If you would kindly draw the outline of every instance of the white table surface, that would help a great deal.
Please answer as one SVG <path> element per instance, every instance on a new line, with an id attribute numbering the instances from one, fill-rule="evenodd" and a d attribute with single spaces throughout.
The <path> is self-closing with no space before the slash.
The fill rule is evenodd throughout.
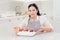
<path id="1" fill-rule="evenodd" d="M 11 34 L 13 35 L 8 34 L 10 35 L 7 34 L 3 36 L 1 34 L 0 39 L 1 40 L 60 40 L 60 33 L 52 32 L 48 33 L 42 33 L 38 35 L 33 36 L 33 37 L 22 36 L 18 36 Z"/>
<path id="2" fill-rule="evenodd" d="M 42 33 L 38 35 L 31 37 L 27 37 L 21 36 L 15 38 L 18 40 L 60 40 L 60 33 L 57 33 L 53 32 L 55 33 L 52 32 L 50 33 Z"/>

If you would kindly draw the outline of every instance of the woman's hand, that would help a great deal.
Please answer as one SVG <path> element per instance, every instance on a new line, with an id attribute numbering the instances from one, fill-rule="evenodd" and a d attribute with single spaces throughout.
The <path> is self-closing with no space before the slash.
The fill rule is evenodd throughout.
<path id="1" fill-rule="evenodd" d="M 47 32 L 51 32 L 52 30 L 52 28 L 48 27 L 42 27 L 43 30 Z"/>
<path id="2" fill-rule="evenodd" d="M 14 31 L 17 33 L 19 31 L 19 27 L 14 27 Z"/>
<path id="3" fill-rule="evenodd" d="M 38 34 L 44 31 L 41 27 L 40 29 L 37 29 L 39 30 L 35 33 Z"/>
<path id="4" fill-rule="evenodd" d="M 14 27 L 14 30 L 16 34 L 16 36 L 19 31 L 19 27 L 15 26 L 17 27 Z"/>

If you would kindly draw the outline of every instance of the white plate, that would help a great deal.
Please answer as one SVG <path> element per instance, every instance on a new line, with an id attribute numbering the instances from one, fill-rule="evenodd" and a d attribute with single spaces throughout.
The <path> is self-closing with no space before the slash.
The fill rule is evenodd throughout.
<path id="1" fill-rule="evenodd" d="M 35 32 L 19 32 L 18 35 L 23 36 L 33 36 L 37 33 Z"/>

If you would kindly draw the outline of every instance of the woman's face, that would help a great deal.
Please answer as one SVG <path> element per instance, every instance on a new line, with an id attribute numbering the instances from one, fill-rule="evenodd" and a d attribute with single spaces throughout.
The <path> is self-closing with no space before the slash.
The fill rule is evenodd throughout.
<path id="1" fill-rule="evenodd" d="M 29 15 L 32 17 L 36 16 L 37 15 L 37 11 L 35 7 L 33 6 L 32 6 L 27 10 L 29 11 Z"/>

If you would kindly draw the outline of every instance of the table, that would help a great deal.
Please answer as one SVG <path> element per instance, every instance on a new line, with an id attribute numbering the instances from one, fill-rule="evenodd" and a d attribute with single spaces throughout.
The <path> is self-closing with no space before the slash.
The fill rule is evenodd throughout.
<path id="1" fill-rule="evenodd" d="M 18 36 L 13 39 L 18 40 L 60 40 L 60 33 L 52 32 L 48 32 L 50 33 L 41 33 L 32 37 L 22 36 Z"/>
<path id="2" fill-rule="evenodd" d="M 60 33 L 52 32 L 48 32 L 50 33 L 41 33 L 37 35 L 31 37 L 23 36 L 16 36 L 15 34 L 9 33 L 5 34 L 7 33 L 0 33 L 0 40 L 60 40 Z"/>

